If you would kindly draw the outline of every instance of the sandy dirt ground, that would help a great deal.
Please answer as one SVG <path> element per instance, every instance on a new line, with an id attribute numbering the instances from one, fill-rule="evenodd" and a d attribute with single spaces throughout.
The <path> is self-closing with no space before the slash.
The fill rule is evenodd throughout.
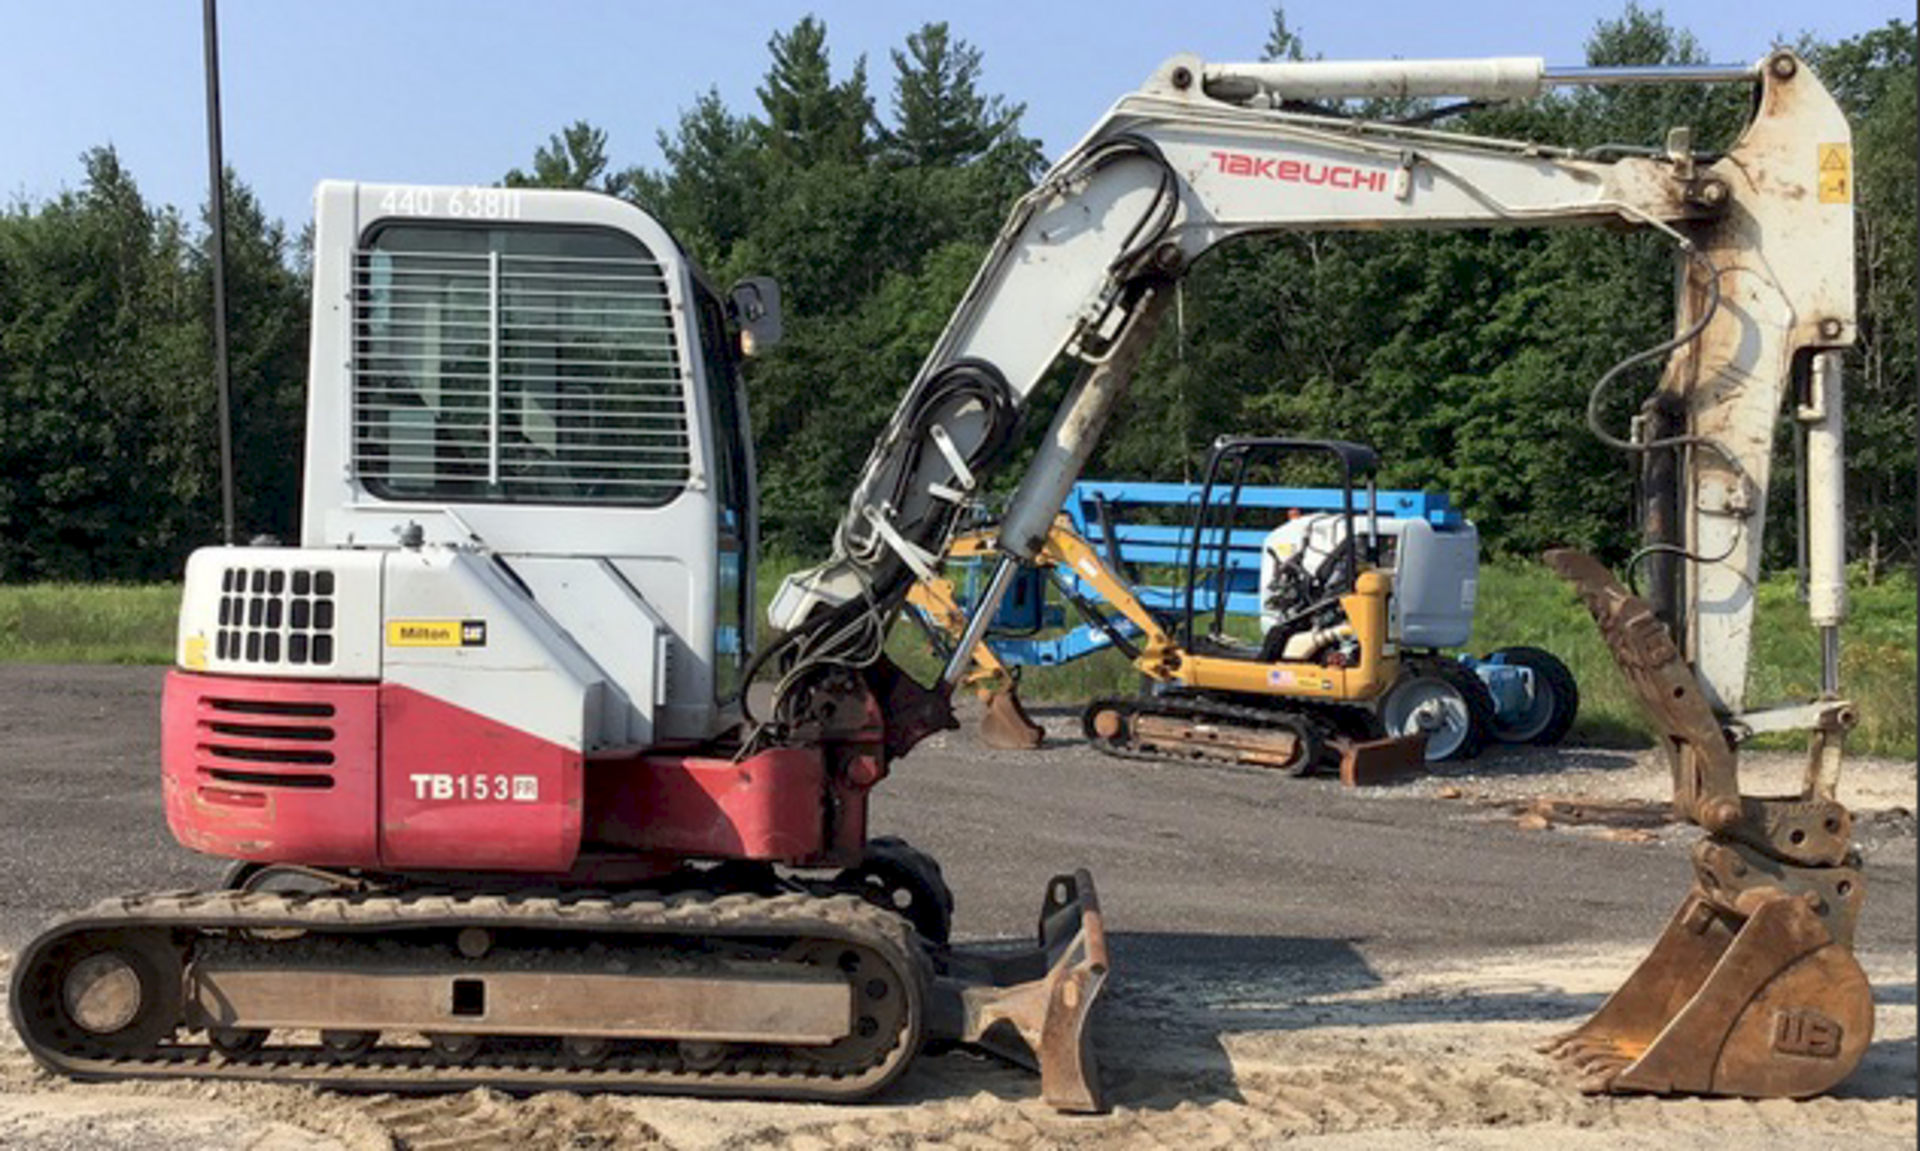
<path id="1" fill-rule="evenodd" d="M 186 1146 L 212 1148 L 552 1148 L 670 1147 L 694 1150 L 784 1146 L 806 1151 L 847 1147 L 1132 1147 L 1231 1148 L 1291 1143 L 1318 1148 L 1652 1148 L 1711 1151 L 1728 1146 L 1866 1149 L 1912 1147 L 1916 1128 L 1914 965 L 1912 957 L 1867 963 L 1877 990 L 1877 1035 L 1867 1060 L 1836 1096 L 1804 1102 L 1593 1098 L 1582 1096 L 1530 1047 L 1576 1021 L 1631 969 L 1634 953 L 1584 950 L 1487 957 L 1470 965 L 1375 971 L 1379 979 L 1348 987 L 1326 967 L 1279 972 L 1242 965 L 1197 967 L 1189 980 L 1116 986 L 1101 1021 L 1098 1047 L 1117 1106 L 1109 1116 L 1057 1116 L 1040 1102 L 1033 1078 L 978 1055 L 952 1053 L 924 1058 L 881 1102 L 857 1107 L 548 1094 L 520 1100 L 485 1091 L 435 1098 L 359 1096 L 247 1085 L 73 1085 L 34 1068 L 10 1033 L 0 1042 L 0 1146 L 27 1149 Z"/>
<path id="2" fill-rule="evenodd" d="M 1258 773 L 1120 767 L 1063 737 L 1046 753 L 986 754 L 958 733 L 931 742 L 902 767 L 898 807 L 881 807 L 881 831 L 902 830 L 937 849 L 973 910 L 962 933 L 999 936 L 1030 915 L 1028 874 L 1001 875 L 1008 859 L 1061 858 L 1060 836 L 1133 838 L 1113 859 L 1092 858 L 1118 935 L 1116 971 L 1098 1021 L 1097 1044 L 1115 1106 L 1105 1117 L 1062 1117 L 1043 1106 L 1034 1077 L 977 1053 L 927 1055 L 875 1103 L 839 1106 L 576 1095 L 395 1097 L 237 1084 L 72 1084 L 37 1068 L 10 1029 L 0 1028 L 0 1148 L 449 1149 L 954 1147 L 1405 1148 L 1716 1151 L 1730 1146 L 1867 1149 L 1914 1146 L 1917 1125 L 1915 966 L 1912 909 L 1915 765 L 1891 760 L 1851 763 L 1846 793 L 1880 887 L 1861 957 L 1875 986 L 1876 1038 L 1863 1066 L 1835 1095 L 1804 1102 L 1584 1097 L 1533 1045 L 1581 1021 L 1630 970 L 1678 893 L 1671 879 L 1696 831 L 1641 821 L 1645 838 L 1609 840 L 1610 825 L 1520 827 L 1515 807 L 1544 795 L 1624 802 L 1665 800 L 1665 773 L 1625 752 L 1503 752 L 1404 786 L 1354 794 L 1329 781 L 1289 781 Z M 0 946 L 18 946 L 37 919 L 147 877 L 194 876 L 209 863 L 175 856 L 163 830 L 129 831 L 96 860 L 86 835 L 64 835 L 85 879 L 44 880 L 46 851 L 25 826 L 67 811 L 75 829 L 121 807 L 129 830 L 150 825 L 151 748 L 147 679 L 103 676 L 87 698 L 103 719 L 30 746 L 62 788 L 22 773 L 15 818 L 0 805 L 0 839 L 29 843 L 12 857 L 0 842 Z M 1479 867 L 1498 871 L 1483 898 L 1449 905 L 1457 922 L 1387 934 L 1443 888 L 1465 888 Z M 49 731 L 44 715 L 0 691 L 0 783 L 29 731 Z M 1750 756 L 1745 775 L 1753 791 L 1793 791 L 1796 758 Z M 1001 851 L 969 854 L 939 842 L 943 830 L 999 818 Z M 1267 874 L 1307 877 L 1325 896 L 1301 895 L 1299 882 L 1254 883 Z M 1040 797 L 1072 795 L 1071 818 L 1044 813 Z M 1269 931 L 1270 904 L 1284 908 L 1290 933 Z M 1390 836 L 1409 846 L 1398 856 L 1368 846 Z M 1532 886 L 1551 897 L 1538 911 L 1521 903 Z"/>

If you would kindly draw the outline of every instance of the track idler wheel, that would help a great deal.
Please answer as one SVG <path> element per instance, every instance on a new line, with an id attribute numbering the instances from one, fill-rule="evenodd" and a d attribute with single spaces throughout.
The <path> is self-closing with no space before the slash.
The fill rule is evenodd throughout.
<path id="1" fill-rule="evenodd" d="M 174 1033 L 181 1022 L 181 968 L 179 956 L 164 934 L 137 930 L 113 930 L 77 934 L 36 955 L 31 947 L 16 967 L 11 997 L 15 1027 L 30 1045 L 62 1046 L 108 1057 L 141 1056 Z"/>
<path id="2" fill-rule="evenodd" d="M 1778 893 L 1752 901 L 1751 914 L 1741 915 L 1696 891 L 1685 901 L 1648 957 L 1585 1025 L 1541 1048 L 1574 1068 L 1588 1093 L 1700 1094 L 1757 1098 L 1800 1098 L 1820 1094 L 1839 1084 L 1860 1062 L 1872 1037 L 1873 1011 L 1869 983 L 1849 947 L 1831 936 L 1811 896 Z"/>

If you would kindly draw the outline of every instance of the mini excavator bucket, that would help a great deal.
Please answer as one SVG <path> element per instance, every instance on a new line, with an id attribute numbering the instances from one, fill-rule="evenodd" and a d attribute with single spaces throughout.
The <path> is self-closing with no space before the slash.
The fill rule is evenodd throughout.
<path id="1" fill-rule="evenodd" d="M 1807 898 L 1781 894 L 1760 898 L 1749 915 L 1724 907 L 1704 890 L 1689 895 L 1651 952 L 1630 977 L 1581 1028 L 1542 1047 L 1579 1071 L 1581 1089 L 1591 1092 L 1693 1093 L 1761 1098 L 1812 1096 L 1835 1087 L 1860 1062 L 1872 1035 L 1871 989 L 1847 942 L 1833 937 Z"/>
<path id="2" fill-rule="evenodd" d="M 1733 750 L 1664 624 L 1596 561 L 1574 552 L 1548 552 L 1547 563 L 1575 585 L 1668 747 L 1675 776 L 1677 812 L 1708 831 L 1693 851 L 1694 887 L 1646 959 L 1585 1024 L 1541 1047 L 1574 1067 L 1587 1092 L 1694 1093 L 1758 1098 L 1811 1096 L 1836 1086 L 1858 1065 L 1872 1036 L 1871 988 L 1852 951 L 1853 930 L 1866 892 L 1857 855 L 1850 848 L 1851 818 L 1833 796 L 1834 779 L 1822 766 L 1834 762 L 1846 719 L 1817 731 L 1804 794 L 1774 799 L 1740 794 Z M 1850 712 L 1836 702 L 1833 716 Z"/>
<path id="3" fill-rule="evenodd" d="M 1065 1112 L 1096 1113 L 1107 1109 L 1092 1044 L 1091 1017 L 1110 968 L 1103 922 L 1089 872 L 1083 870 L 1051 879 L 1040 915 L 1038 946 L 1018 952 L 953 950 L 936 957 L 938 967 L 928 1032 L 932 1039 L 970 1044 L 1040 1072 L 1043 1098 L 1050 1106 Z"/>
<path id="4" fill-rule="evenodd" d="M 1044 739 L 1044 729 L 1027 714 L 1014 686 L 1009 684 L 992 689 L 984 697 L 985 711 L 979 727 L 980 738 L 988 747 L 1004 750 L 1031 750 L 1040 747 Z"/>

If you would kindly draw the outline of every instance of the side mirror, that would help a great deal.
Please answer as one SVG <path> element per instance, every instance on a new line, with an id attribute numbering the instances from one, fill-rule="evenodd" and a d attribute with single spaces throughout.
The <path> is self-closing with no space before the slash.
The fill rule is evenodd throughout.
<path id="1" fill-rule="evenodd" d="M 741 353 L 749 357 L 761 354 L 779 342 L 783 335 L 780 287 L 772 277 L 758 276 L 744 279 L 735 284 L 729 291 L 729 312 L 740 333 Z"/>

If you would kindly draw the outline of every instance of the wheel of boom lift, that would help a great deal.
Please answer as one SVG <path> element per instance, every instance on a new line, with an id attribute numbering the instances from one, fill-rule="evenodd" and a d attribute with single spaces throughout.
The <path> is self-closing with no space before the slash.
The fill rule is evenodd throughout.
<path id="1" fill-rule="evenodd" d="M 1496 713 L 1492 729 L 1493 737 L 1500 742 L 1514 744 L 1555 745 L 1564 738 L 1578 714 L 1579 694 L 1576 679 L 1564 663 L 1550 652 L 1530 646 L 1512 646 L 1497 650 L 1487 657 L 1487 662 L 1525 668 L 1531 672 L 1532 683 L 1526 709 L 1518 716 L 1506 721 Z"/>
<path id="2" fill-rule="evenodd" d="M 1458 662 L 1441 658 L 1410 663 L 1381 699 L 1379 717 L 1389 736 L 1427 733 L 1426 761 L 1443 762 L 1469 759 L 1478 754 L 1492 733 L 1494 706 L 1490 692 L 1475 673 Z"/>
<path id="3" fill-rule="evenodd" d="M 845 870 L 835 877 L 834 888 L 856 893 L 869 902 L 905 917 L 923 939 L 935 944 L 944 944 L 949 941 L 954 900 L 937 861 L 897 837 L 877 837 L 868 842 L 865 860 L 858 867 Z"/>

